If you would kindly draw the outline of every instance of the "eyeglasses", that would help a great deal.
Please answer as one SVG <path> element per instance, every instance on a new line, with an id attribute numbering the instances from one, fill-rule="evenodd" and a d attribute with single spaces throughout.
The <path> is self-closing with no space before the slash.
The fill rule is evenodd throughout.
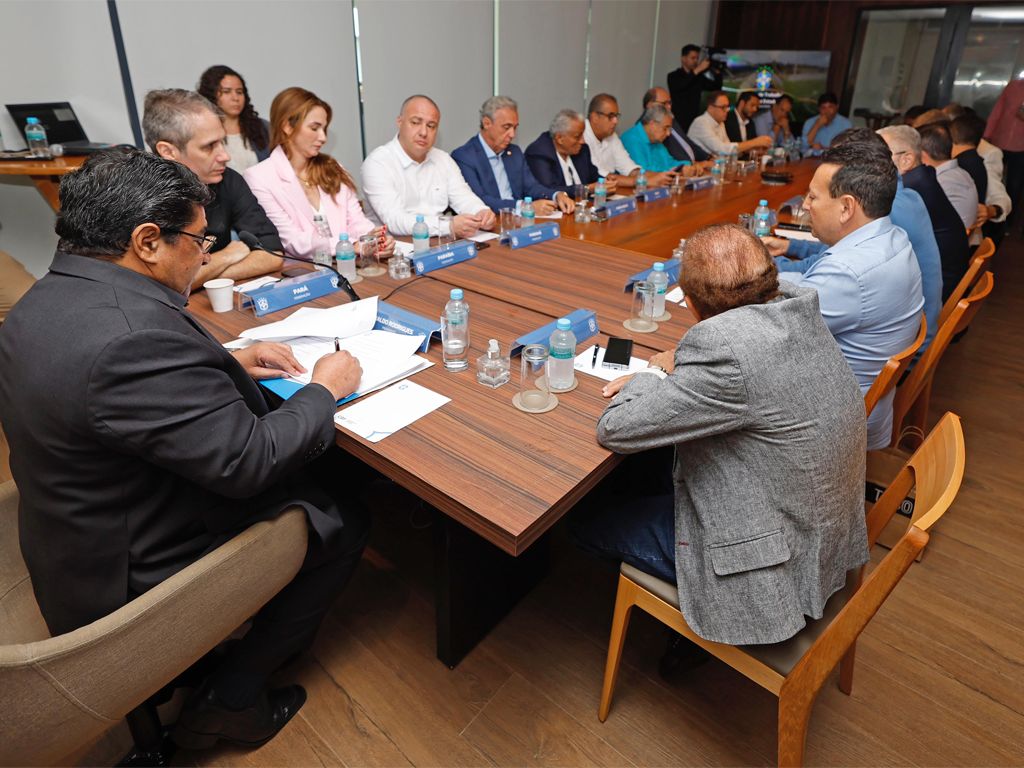
<path id="1" fill-rule="evenodd" d="M 181 230 L 167 228 L 163 228 L 163 232 L 173 233 L 187 236 L 202 244 L 202 253 L 206 254 L 210 253 L 217 241 L 216 236 L 203 236 L 197 235 Z"/>
<path id="2" fill-rule="evenodd" d="M 727 110 L 729 109 L 729 104 L 725 104 L 727 105 L 709 105 L 708 108 Z"/>
<path id="3" fill-rule="evenodd" d="M 617 113 L 609 113 L 597 112 L 597 114 L 606 117 L 610 119 L 616 119 L 620 117 L 622 113 L 615 112 Z"/>
<path id="4" fill-rule="evenodd" d="M 665 101 L 654 101 L 650 103 L 657 104 L 663 106 L 667 108 L 671 108 L 672 104 L 671 100 Z"/>

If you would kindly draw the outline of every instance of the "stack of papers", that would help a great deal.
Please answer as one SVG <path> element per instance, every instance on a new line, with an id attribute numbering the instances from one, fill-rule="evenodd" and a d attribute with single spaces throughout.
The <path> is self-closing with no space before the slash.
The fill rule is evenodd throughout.
<path id="1" fill-rule="evenodd" d="M 631 374 L 648 367 L 647 361 L 635 357 L 631 357 L 628 370 L 615 369 L 602 367 L 605 353 L 605 347 L 599 347 L 596 361 L 593 366 L 591 362 L 594 358 L 594 345 L 577 353 L 574 365 L 576 371 L 589 374 L 607 381 L 612 381 L 622 376 Z"/>
<path id="2" fill-rule="evenodd" d="M 366 400 L 337 413 L 334 420 L 338 425 L 374 443 L 383 439 L 447 403 L 451 399 L 411 382 L 402 382 Z"/>

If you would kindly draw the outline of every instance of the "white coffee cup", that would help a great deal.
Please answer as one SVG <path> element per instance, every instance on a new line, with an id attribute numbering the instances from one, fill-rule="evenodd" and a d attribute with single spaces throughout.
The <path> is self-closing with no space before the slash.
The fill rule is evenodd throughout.
<path id="1" fill-rule="evenodd" d="M 209 298 L 214 312 L 219 313 L 227 312 L 233 310 L 234 296 L 234 281 L 227 278 L 217 278 L 203 283 L 203 287 L 207 292 Z"/>

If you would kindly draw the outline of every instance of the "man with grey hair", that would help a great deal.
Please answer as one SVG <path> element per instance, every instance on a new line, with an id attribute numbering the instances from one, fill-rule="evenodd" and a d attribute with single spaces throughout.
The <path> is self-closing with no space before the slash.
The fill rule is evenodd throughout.
<path id="1" fill-rule="evenodd" d="M 455 238 L 466 238 L 493 227 L 496 222 L 495 214 L 470 188 L 456 163 L 449 154 L 435 147 L 441 113 L 435 102 L 427 96 L 416 94 L 403 101 L 397 121 L 398 132 L 392 140 L 374 150 L 365 159 L 362 166 L 362 179 L 368 218 L 376 223 L 386 225 L 392 234 L 402 236 L 411 235 L 418 215 L 422 216 L 432 236 L 450 235 Z M 448 231 L 442 232 L 439 217 L 450 208 L 456 212 Z"/>
<path id="2" fill-rule="evenodd" d="M 559 111 L 552 120 L 549 129 L 528 146 L 525 154 L 528 165 L 536 178 L 544 187 L 574 195 L 574 186 L 586 185 L 592 193 L 600 178 L 605 178 L 608 194 L 613 193 L 617 187 L 617 179 L 601 177 L 598 169 L 591 160 L 591 152 L 584 139 L 585 123 L 584 116 L 576 110 L 567 108 Z"/>
<path id="3" fill-rule="evenodd" d="M 216 278 L 242 280 L 280 270 L 282 259 L 264 251 L 251 251 L 244 243 L 232 239 L 232 232 L 250 231 L 269 250 L 282 253 L 283 247 L 278 232 L 240 174 L 227 167 L 230 156 L 224 145 L 226 135 L 219 108 L 199 94 L 181 89 L 151 90 L 145 98 L 143 122 L 144 137 L 151 150 L 160 157 L 180 163 L 194 172 L 213 194 L 213 201 L 205 207 L 207 222 L 206 234 L 217 238 L 210 255 L 210 262 L 200 268 L 191 287 L 197 291 L 206 281 Z"/>
<path id="4" fill-rule="evenodd" d="M 672 133 L 673 113 L 666 107 L 656 104 L 651 104 L 644 111 L 639 122 L 626 131 L 622 137 L 622 144 L 629 153 L 654 179 L 650 181 L 652 186 L 659 186 L 656 182 L 671 183 L 676 179 L 678 165 L 665 146 L 665 142 Z M 694 172 L 694 166 L 689 165 L 690 171 L 691 176 Z"/>
<path id="5" fill-rule="evenodd" d="M 519 123 L 517 102 L 506 96 L 493 96 L 485 101 L 480 110 L 480 133 L 451 154 L 473 192 L 497 214 L 503 208 L 515 208 L 519 202 L 528 197 L 532 198 L 537 215 L 546 216 L 557 210 L 567 213 L 574 211 L 574 200 L 571 194 L 542 186 L 532 174 L 520 148 L 513 143 Z"/>

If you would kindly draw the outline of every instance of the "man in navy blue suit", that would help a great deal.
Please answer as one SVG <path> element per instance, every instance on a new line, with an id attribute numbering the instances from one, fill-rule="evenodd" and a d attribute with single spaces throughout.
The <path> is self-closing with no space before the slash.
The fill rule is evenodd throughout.
<path id="1" fill-rule="evenodd" d="M 591 158 L 591 154 L 584 137 L 585 119 L 581 113 L 572 109 L 563 109 L 556 114 L 549 128 L 527 147 L 525 154 L 527 162 L 536 179 L 546 187 L 573 195 L 575 185 L 587 185 L 592 193 L 599 179 L 599 172 Z M 613 194 L 618 184 L 615 177 L 606 178 L 607 194 Z"/>
<path id="2" fill-rule="evenodd" d="M 480 133 L 451 153 L 472 191 L 497 214 L 501 208 L 515 208 L 517 200 L 532 197 L 537 215 L 548 215 L 557 209 L 570 214 L 574 209 L 574 197 L 565 192 L 543 186 L 536 179 L 530 170 L 519 147 L 513 144 L 519 122 L 517 103 L 509 97 L 495 96 L 485 101 L 480 110 Z"/>

